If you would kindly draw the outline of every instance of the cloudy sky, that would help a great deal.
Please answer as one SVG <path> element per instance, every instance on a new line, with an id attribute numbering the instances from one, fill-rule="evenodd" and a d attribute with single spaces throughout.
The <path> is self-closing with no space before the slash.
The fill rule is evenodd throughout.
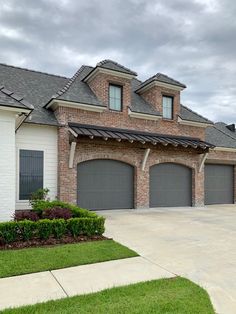
<path id="1" fill-rule="evenodd" d="M 72 76 L 75 71 L 83 64 L 95 65 L 99 61 L 106 59 L 112 59 L 132 69 L 139 73 L 139 78 L 143 80 L 158 72 L 164 73 L 186 84 L 188 88 L 183 93 L 181 102 L 202 114 L 216 121 L 236 122 L 236 1 L 230 0 L 60 0 L 0 0 L 0 62 L 68 76 Z"/>

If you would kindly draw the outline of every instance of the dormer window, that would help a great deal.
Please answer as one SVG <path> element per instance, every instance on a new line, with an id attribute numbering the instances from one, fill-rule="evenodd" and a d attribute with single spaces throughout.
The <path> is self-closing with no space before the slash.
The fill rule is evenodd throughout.
<path id="1" fill-rule="evenodd" d="M 168 119 L 172 120 L 173 118 L 173 97 L 167 96 L 163 96 L 162 101 L 162 105 L 163 117 L 164 119 Z"/>
<path id="2" fill-rule="evenodd" d="M 122 111 L 122 86 L 117 85 L 113 84 L 109 84 L 109 108 L 112 110 L 118 111 Z"/>

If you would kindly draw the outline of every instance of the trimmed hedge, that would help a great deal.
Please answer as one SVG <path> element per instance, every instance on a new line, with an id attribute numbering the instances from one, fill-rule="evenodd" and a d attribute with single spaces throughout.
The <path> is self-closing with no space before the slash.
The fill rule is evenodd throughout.
<path id="1" fill-rule="evenodd" d="M 94 218 L 89 217 L 75 218 L 71 218 L 67 220 L 63 219 L 55 219 L 51 220 L 47 219 L 43 219 L 36 221 L 25 220 L 21 221 L 16 221 L 6 222 L 0 223 L 0 240 L 7 244 L 12 243 L 18 241 L 28 241 L 34 238 L 39 238 L 46 241 L 49 237 L 53 237 L 59 239 L 66 235 L 70 235 L 74 237 L 77 237 L 81 235 L 88 236 L 102 235 L 105 230 L 104 223 L 105 225 L 105 218 L 97 216 Z"/>
<path id="2" fill-rule="evenodd" d="M 81 208 L 75 205 L 57 200 L 52 201 L 46 200 L 36 200 L 32 205 L 32 210 L 36 212 L 39 216 L 40 217 L 42 217 L 45 211 L 49 209 L 53 209 L 55 208 L 60 209 L 58 208 L 65 209 L 69 209 L 71 212 L 73 218 L 77 217 L 81 218 L 84 217 L 95 218 L 99 216 L 97 214 L 86 209 Z"/>

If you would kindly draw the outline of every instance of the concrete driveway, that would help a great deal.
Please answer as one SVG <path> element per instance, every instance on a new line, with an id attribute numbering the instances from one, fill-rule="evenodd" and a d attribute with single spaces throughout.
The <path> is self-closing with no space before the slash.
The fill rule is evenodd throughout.
<path id="1" fill-rule="evenodd" d="M 209 293 L 217 313 L 232 314 L 236 314 L 236 205 L 227 205 L 223 206 L 209 206 L 205 208 L 164 208 L 140 210 L 123 210 L 103 211 L 99 213 L 106 217 L 106 235 L 131 248 L 150 261 L 173 273 L 190 279 L 205 288 Z"/>

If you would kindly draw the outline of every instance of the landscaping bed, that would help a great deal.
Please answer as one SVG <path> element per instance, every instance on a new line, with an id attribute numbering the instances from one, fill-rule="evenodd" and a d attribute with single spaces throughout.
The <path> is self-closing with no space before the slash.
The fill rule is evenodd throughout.
<path id="1" fill-rule="evenodd" d="M 101 240 L 107 239 L 103 235 L 105 228 L 105 218 L 100 216 L 95 213 L 71 204 L 62 202 L 57 200 L 52 201 L 46 200 L 34 200 L 32 203 L 32 210 L 24 211 L 18 211 L 15 213 L 13 221 L 5 222 L 0 223 L 0 249 L 6 249 L 32 247 L 46 245 L 52 245 L 64 243 L 71 243 Z"/>
<path id="2" fill-rule="evenodd" d="M 88 236 L 82 236 L 75 237 L 68 235 L 66 235 L 59 239 L 58 239 L 51 237 L 49 239 L 45 240 L 39 239 L 41 238 L 36 238 L 31 240 L 25 241 L 16 241 L 12 243 L 8 243 L 0 242 L 0 251 L 3 250 L 11 250 L 35 247 L 51 246 L 63 244 L 68 244 L 86 242 L 97 241 L 106 240 L 110 240 L 110 239 L 102 235 Z"/>

